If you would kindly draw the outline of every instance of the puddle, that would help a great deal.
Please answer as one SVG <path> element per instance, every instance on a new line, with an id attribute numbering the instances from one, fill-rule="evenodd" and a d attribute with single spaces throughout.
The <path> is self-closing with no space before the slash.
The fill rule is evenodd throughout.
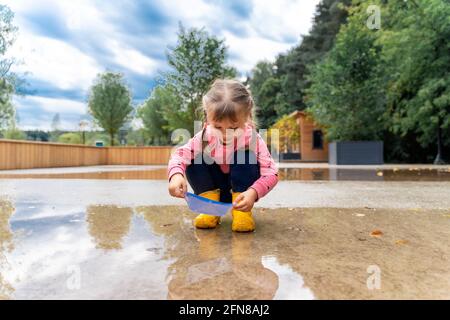
<path id="1" fill-rule="evenodd" d="M 274 256 L 264 256 L 262 262 L 265 268 L 267 268 L 273 271 L 278 275 L 279 281 L 279 287 L 274 297 L 275 300 L 311 300 L 315 298 L 312 292 L 309 288 L 305 287 L 303 278 L 300 275 L 293 271 L 289 265 L 280 265 L 276 257 Z"/>
<path id="2" fill-rule="evenodd" d="M 412 167 L 407 169 L 382 169 L 378 170 L 374 169 L 338 168 L 279 168 L 279 174 L 280 180 L 294 180 L 317 181 L 331 181 L 335 180 L 340 181 L 450 181 L 450 170 L 444 169 L 421 169 Z"/>
<path id="3" fill-rule="evenodd" d="M 279 180 L 321 181 L 328 181 L 332 180 L 345 181 L 450 181 L 450 170 L 445 168 L 438 169 L 432 168 L 427 169 L 411 167 L 406 169 L 372 169 L 340 168 L 279 168 Z M 112 180 L 166 180 L 167 176 L 166 169 L 160 168 L 151 170 L 107 171 L 76 173 L 32 173 L 22 174 L 18 173 L 4 174 L 0 174 L 0 179 L 89 179 Z"/>
<path id="4" fill-rule="evenodd" d="M 37 205 L 33 206 L 17 204 L 0 199 L 0 298 L 23 299 L 335 299 L 450 298 L 450 227 L 449 210 L 395 210 L 363 208 L 355 209 L 317 208 L 255 209 L 257 231 L 249 234 L 232 233 L 230 215 L 225 216 L 220 227 L 214 230 L 195 230 L 190 223 L 195 216 L 182 206 L 153 206 L 127 207 L 93 204 L 86 206 Z M 377 266 L 382 272 L 382 287 L 378 290 L 367 289 L 370 266 Z M 377 238 L 370 235 L 374 229 L 382 232 Z"/>
<path id="5" fill-rule="evenodd" d="M 112 180 L 167 180 L 167 169 L 161 169 L 147 170 L 114 171 L 83 172 L 69 173 L 39 173 L 31 174 L 33 173 L 22 174 L 18 173 L 4 174 L 0 174 L 0 179 L 89 179 Z"/>

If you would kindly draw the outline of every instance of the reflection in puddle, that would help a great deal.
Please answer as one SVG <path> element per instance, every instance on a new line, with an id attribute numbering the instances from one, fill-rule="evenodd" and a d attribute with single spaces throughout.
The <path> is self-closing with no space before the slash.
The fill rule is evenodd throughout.
<path id="1" fill-rule="evenodd" d="M 430 210 L 339 209 L 327 208 L 255 209 L 258 231 L 248 234 L 231 233 L 231 218 L 227 215 L 218 229 L 212 230 L 195 230 L 192 225 L 193 214 L 181 206 L 146 206 L 131 208 L 113 206 L 91 205 L 79 212 L 66 207 L 55 207 L 52 212 L 40 213 L 41 207 L 36 206 L 24 215 L 20 211 L 23 206 L 0 200 L 0 297 L 24 299 L 275 299 L 402 298 L 447 298 L 450 256 L 448 211 Z M 383 270 L 383 291 L 369 291 L 366 286 L 367 267 L 376 264 Z M 371 237 L 370 232 L 375 229 L 383 230 L 383 235 L 377 238 Z M 79 287 L 73 286 L 74 269 L 79 275 Z M 423 269 L 434 277 L 424 276 Z"/>
<path id="2" fill-rule="evenodd" d="M 314 299 L 314 295 L 310 289 L 304 286 L 304 281 L 302 277 L 291 269 L 289 265 L 280 265 L 276 257 L 274 256 L 264 256 L 262 262 L 264 266 L 269 269 L 274 271 L 278 275 L 279 281 L 279 289 L 275 295 L 274 299 L 279 300 L 310 300 Z"/>
<path id="3" fill-rule="evenodd" d="M 353 168 L 349 169 L 341 168 L 279 168 L 279 176 L 281 180 L 292 180 L 315 181 L 332 181 L 336 180 L 341 181 L 450 181 L 450 171 L 446 169 L 420 169 L 416 168 L 402 169 L 382 169 L 378 170 L 372 169 L 357 169 Z"/>
<path id="4" fill-rule="evenodd" d="M 186 279 L 187 285 L 191 285 L 207 279 L 215 278 L 217 276 L 231 272 L 232 270 L 231 266 L 226 258 L 218 258 L 192 265 L 188 268 L 187 273 Z"/>
<path id="5" fill-rule="evenodd" d="M 18 173 L 4 174 L 0 174 L 0 179 L 13 179 L 17 178 L 26 179 L 92 179 L 132 180 L 165 180 L 167 177 L 167 169 L 155 169 L 153 170 L 141 170 L 119 171 L 80 172 L 74 173 L 32 173 L 22 174 Z"/>
<path id="6" fill-rule="evenodd" d="M 0 300 L 8 299 L 14 290 L 10 283 L 9 283 L 4 279 L 3 274 L 9 267 L 8 261 L 6 257 L 6 254 L 14 249 L 13 240 L 13 234 L 10 228 L 9 221 L 14 212 L 14 208 L 9 201 L 0 199 Z"/>
<path id="7" fill-rule="evenodd" d="M 450 181 L 450 169 L 439 169 L 431 168 L 427 169 L 411 167 L 412 168 L 372 169 L 342 168 L 279 168 L 279 176 L 281 180 L 321 181 L 337 180 L 364 181 Z M 7 174 L 0 174 L 0 179 L 80 179 L 135 180 L 166 180 L 167 176 L 166 169 L 145 170 L 115 171 L 97 172 L 73 173 L 51 173 L 19 174 L 15 173 Z"/>
<path id="8" fill-rule="evenodd" d="M 88 224 L 89 233 L 97 245 L 97 248 L 108 249 L 122 249 L 121 243 L 122 239 L 129 231 L 131 219 L 133 212 L 131 208 L 123 208 L 111 205 L 103 206 L 97 205 L 95 206 L 90 206 L 86 209 L 87 215 L 86 220 Z"/>
<path id="9" fill-rule="evenodd" d="M 254 234 L 231 234 L 230 228 L 223 227 L 213 230 L 197 230 L 192 227 L 192 215 L 181 209 L 175 210 L 164 207 L 158 209 L 151 207 L 141 207 L 136 210 L 144 216 L 153 232 L 160 235 L 164 235 L 166 240 L 166 256 L 176 259 L 169 269 L 168 286 L 168 299 L 272 299 L 278 286 L 278 279 L 276 274 L 262 265 L 260 252 L 254 248 Z M 189 214 L 190 219 L 180 219 L 180 213 L 184 217 Z"/>

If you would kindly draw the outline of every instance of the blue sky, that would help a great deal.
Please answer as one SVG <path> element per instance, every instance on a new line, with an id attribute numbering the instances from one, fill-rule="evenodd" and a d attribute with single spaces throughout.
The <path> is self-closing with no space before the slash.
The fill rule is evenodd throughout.
<path id="1" fill-rule="evenodd" d="M 15 23 L 19 28 L 18 39 L 8 53 L 23 62 L 13 70 L 20 73 L 27 72 L 28 94 L 24 97 L 15 97 L 14 101 L 20 118 L 19 127 L 23 129 L 49 129 L 54 115 L 60 113 L 62 129 L 73 130 L 77 128 L 81 117 L 86 114 L 86 98 L 88 89 L 98 73 L 107 70 L 122 72 L 131 88 L 135 103 L 139 104 L 148 97 L 159 72 L 167 69 L 165 54 L 167 47 L 176 43 L 176 33 L 180 22 L 186 27 L 204 27 L 208 32 L 224 39 L 229 49 L 229 63 L 237 68 L 242 77 L 261 59 L 273 60 L 278 53 L 284 52 L 300 41 L 302 35 L 307 34 L 311 26 L 315 7 L 319 0 L 276 1 L 174 0 L 113 0 L 109 1 L 93 0 L 3 0 L 15 13 Z"/>

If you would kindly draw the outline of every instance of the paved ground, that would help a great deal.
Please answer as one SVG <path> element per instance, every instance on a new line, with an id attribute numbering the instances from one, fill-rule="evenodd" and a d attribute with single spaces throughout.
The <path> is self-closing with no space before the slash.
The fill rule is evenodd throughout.
<path id="1" fill-rule="evenodd" d="M 446 209 L 450 208 L 450 182 L 389 182 L 367 181 L 280 181 L 274 190 L 259 202 L 256 206 L 269 208 L 282 207 L 316 207 L 361 208 L 368 207 L 379 208 L 411 208 Z M 32 204 L 84 205 L 97 204 L 113 204 L 125 206 L 152 205 L 184 205 L 184 200 L 170 197 L 167 192 L 167 182 L 159 180 L 109 180 L 65 179 L 0 179 L 0 194 L 14 201 Z"/>
<path id="2" fill-rule="evenodd" d="M 230 229 L 231 218 L 227 216 L 217 230 L 195 230 L 190 223 L 194 215 L 187 210 L 182 200 L 170 198 L 166 191 L 166 182 L 161 180 L 98 180 L 85 177 L 81 179 L 0 179 L 0 298 L 98 298 L 185 299 L 208 298 L 278 299 L 381 298 L 385 299 L 414 298 L 450 299 L 450 181 L 281 181 L 274 191 L 258 203 L 255 212 L 257 231 L 250 234 L 233 234 Z M 100 171 L 139 171 L 137 167 L 104 167 L 100 168 L 40 169 L 40 174 L 94 173 Z M 37 174 L 28 170 L 14 174 Z M 147 167 L 146 170 L 162 168 Z"/>
<path id="3" fill-rule="evenodd" d="M 39 173 L 43 174 L 60 173 L 71 173 L 94 172 L 117 171 L 124 171 L 135 170 L 140 171 L 145 170 L 166 168 L 166 166 L 160 165 L 143 165 L 139 166 L 133 165 L 106 165 L 104 166 L 95 166 L 73 167 L 47 168 L 26 169 L 16 170 L 0 170 L 0 174 L 16 174 L 18 173 L 22 174 Z M 331 165 L 327 163 L 305 162 L 300 163 L 296 162 L 286 162 L 277 164 L 279 168 L 330 168 L 353 169 L 365 169 L 369 170 L 380 169 L 433 169 L 450 170 L 450 165 L 413 164 L 394 164 L 372 165 Z"/>

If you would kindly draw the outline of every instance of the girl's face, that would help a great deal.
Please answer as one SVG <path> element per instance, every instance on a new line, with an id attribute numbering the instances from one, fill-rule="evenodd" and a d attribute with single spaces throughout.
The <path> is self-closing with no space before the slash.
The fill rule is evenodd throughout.
<path id="1" fill-rule="evenodd" d="M 244 131 L 245 125 L 245 120 L 241 120 L 234 122 L 228 119 L 224 119 L 220 121 L 215 121 L 207 117 L 207 123 L 211 128 L 214 135 L 224 144 L 228 144 L 232 142 L 234 138 L 238 138 Z"/>

